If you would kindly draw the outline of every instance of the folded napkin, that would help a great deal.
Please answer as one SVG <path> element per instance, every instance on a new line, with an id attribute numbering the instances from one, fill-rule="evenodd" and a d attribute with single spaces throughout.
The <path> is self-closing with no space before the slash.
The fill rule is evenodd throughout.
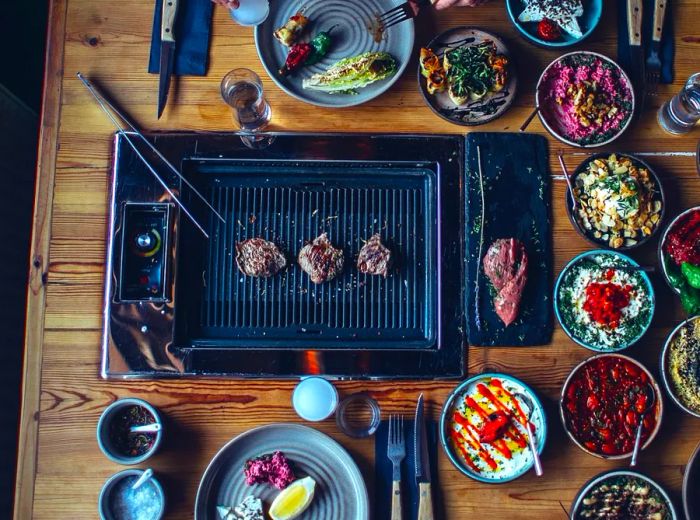
<path id="1" fill-rule="evenodd" d="M 551 271 L 552 261 L 550 175 L 548 165 L 548 144 L 544 136 L 520 133 L 490 133 L 472 132 L 466 138 L 466 148 L 464 190 L 467 200 L 465 206 L 465 304 L 469 345 L 483 346 L 506 345 L 510 346 L 543 345 L 550 342 L 553 328 Z M 516 238 L 524 244 L 528 258 L 528 270 L 518 318 L 506 328 L 495 311 L 490 283 L 484 273 L 483 257 L 495 239 Z M 483 227 L 483 244 L 479 263 L 479 246 L 482 231 L 481 214 L 482 202 L 477 153 L 477 147 L 481 148 L 484 190 L 485 220 Z M 477 316 L 481 327 L 477 326 Z"/>
<path id="2" fill-rule="evenodd" d="M 674 77 L 674 64 L 675 46 L 673 26 L 672 0 L 667 3 L 659 54 L 662 64 L 660 82 L 664 84 L 672 84 Z M 618 63 L 627 71 L 631 71 L 631 55 L 629 46 L 627 16 L 627 0 L 618 0 Z M 642 41 L 645 48 L 647 58 L 651 52 L 653 16 L 655 0 L 643 0 L 643 9 Z"/>
<path id="3" fill-rule="evenodd" d="M 175 62 L 173 71 L 174 75 L 205 75 L 207 70 L 211 22 L 213 7 L 211 0 L 179 0 L 174 29 L 174 34 L 176 42 L 175 55 Z M 159 73 L 160 63 L 162 0 L 156 0 L 155 5 L 148 72 L 153 73 Z"/>
<path id="4" fill-rule="evenodd" d="M 387 456 L 388 430 L 388 421 L 382 421 L 375 435 L 375 473 L 376 477 L 375 514 L 374 519 L 379 520 L 389 520 L 391 515 L 392 477 L 393 466 Z M 417 519 L 419 494 L 415 477 L 414 428 L 414 420 L 404 420 L 404 430 L 406 445 L 406 457 L 401 466 L 402 476 L 402 493 L 403 519 Z M 428 442 L 428 454 L 430 461 L 432 480 L 431 487 L 435 518 L 442 518 L 441 509 L 440 489 L 437 481 L 437 459 L 438 443 L 437 422 L 426 420 L 426 430 Z"/>

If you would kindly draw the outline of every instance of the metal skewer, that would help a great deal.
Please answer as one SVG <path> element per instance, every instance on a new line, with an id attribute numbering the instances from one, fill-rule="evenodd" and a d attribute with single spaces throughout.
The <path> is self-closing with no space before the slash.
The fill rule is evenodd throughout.
<path id="1" fill-rule="evenodd" d="M 190 212 L 185 208 L 183 204 L 159 176 L 138 150 L 128 134 L 115 118 L 112 113 L 116 114 L 130 130 L 134 135 L 138 136 L 179 179 L 190 188 L 223 223 L 227 222 L 206 199 L 167 159 L 138 129 L 133 123 L 93 86 L 79 71 L 77 76 L 94 97 L 98 104 L 109 118 L 117 130 L 119 134 L 123 136 L 142 161 L 143 161 L 152 173 L 185 213 L 202 232 L 204 232 L 203 228 L 199 225 Z"/>

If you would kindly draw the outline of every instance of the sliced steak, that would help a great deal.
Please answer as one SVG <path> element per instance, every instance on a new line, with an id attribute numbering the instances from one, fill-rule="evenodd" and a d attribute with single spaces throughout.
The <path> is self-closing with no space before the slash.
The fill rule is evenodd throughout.
<path id="1" fill-rule="evenodd" d="M 382 242 L 379 234 L 374 234 L 364 245 L 360 250 L 357 261 L 357 267 L 360 272 L 371 275 L 380 275 L 386 277 L 393 261 L 391 252 Z"/>
<path id="2" fill-rule="evenodd" d="M 260 238 L 251 238 L 235 244 L 236 255 L 235 257 L 238 268 L 244 275 L 255 277 L 269 277 L 274 275 L 287 266 L 286 259 L 275 244 Z"/>
<path id="3" fill-rule="evenodd" d="M 489 248 L 483 260 L 484 271 L 496 291 L 494 302 L 495 311 L 507 327 L 518 317 L 522 295 L 527 279 L 528 258 L 524 245 L 516 239 L 497 239 Z"/>
<path id="4" fill-rule="evenodd" d="M 342 272 L 344 264 L 343 251 L 333 246 L 328 239 L 327 234 L 325 232 L 301 249 L 298 256 L 298 265 L 309 275 L 312 282 L 319 284 L 333 279 Z"/>

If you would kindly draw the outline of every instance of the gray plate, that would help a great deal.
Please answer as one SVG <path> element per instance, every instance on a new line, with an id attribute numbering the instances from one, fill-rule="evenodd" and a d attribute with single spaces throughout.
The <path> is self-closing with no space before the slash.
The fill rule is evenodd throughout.
<path id="1" fill-rule="evenodd" d="M 257 51 L 263 66 L 270 77 L 283 91 L 304 102 L 325 107 L 344 107 L 362 104 L 382 94 L 400 77 L 409 61 L 414 44 L 414 24 L 412 19 L 388 28 L 380 42 L 375 42 L 369 29 L 377 16 L 400 4 L 401 0 L 270 0 L 270 13 L 265 22 L 255 28 L 255 42 Z M 392 77 L 376 82 L 358 90 L 357 94 L 333 94 L 302 89 L 302 79 L 325 70 L 342 58 L 351 57 L 369 51 L 382 51 L 390 53 L 398 62 L 398 70 Z M 288 48 L 279 43 L 273 36 L 273 32 L 282 25 L 302 7 L 310 22 L 300 41 L 308 41 L 317 33 L 338 24 L 332 31 L 333 43 L 327 56 L 316 64 L 302 68 L 295 73 L 284 78 L 277 72 L 286 59 Z"/>
<path id="2" fill-rule="evenodd" d="M 446 91 L 433 94 L 427 93 L 426 80 L 421 74 L 420 65 L 418 67 L 418 79 L 421 91 L 427 104 L 436 114 L 450 122 L 466 126 L 474 126 L 487 123 L 501 116 L 511 105 L 515 98 L 517 90 L 517 83 L 516 68 L 511 54 L 504 42 L 499 36 L 475 27 L 457 27 L 443 32 L 431 41 L 427 47 L 433 50 L 441 59 L 445 51 L 464 45 L 472 45 L 481 43 L 486 40 L 492 40 L 496 45 L 498 54 L 505 54 L 509 58 L 508 75 L 508 80 L 504 89 L 497 93 L 489 93 L 481 100 L 458 106 L 450 98 Z"/>
<path id="3" fill-rule="evenodd" d="M 225 445 L 212 460 L 205 471 L 198 489 L 195 506 L 195 520 L 220 520 L 216 510 L 217 505 L 238 505 L 247 495 L 253 495 L 264 500 L 266 510 L 280 491 L 269 485 L 246 486 L 243 470 L 245 461 L 260 455 L 278 450 L 282 451 L 293 465 L 297 477 L 312 476 L 317 484 L 313 501 L 301 518 L 305 520 L 366 520 L 369 516 L 368 494 L 362 475 L 350 455 L 335 441 L 323 433 L 302 425 L 280 423 L 263 426 L 244 432 Z"/>

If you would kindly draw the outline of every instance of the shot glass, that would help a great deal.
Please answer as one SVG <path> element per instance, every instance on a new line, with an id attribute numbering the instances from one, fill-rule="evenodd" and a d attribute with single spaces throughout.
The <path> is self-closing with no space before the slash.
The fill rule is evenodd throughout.
<path id="1" fill-rule="evenodd" d="M 264 22 L 267 18 L 269 14 L 269 0 L 239 0 L 239 7 L 230 11 L 231 18 L 240 25 L 245 26 L 255 26 Z"/>
<path id="2" fill-rule="evenodd" d="M 239 129 L 244 132 L 249 133 L 261 131 L 269 124 L 271 117 L 271 109 L 264 96 L 262 83 L 258 75 L 251 70 L 244 68 L 239 68 L 231 71 L 224 76 L 221 85 L 221 94 L 223 99 L 233 110 L 233 119 Z"/>

